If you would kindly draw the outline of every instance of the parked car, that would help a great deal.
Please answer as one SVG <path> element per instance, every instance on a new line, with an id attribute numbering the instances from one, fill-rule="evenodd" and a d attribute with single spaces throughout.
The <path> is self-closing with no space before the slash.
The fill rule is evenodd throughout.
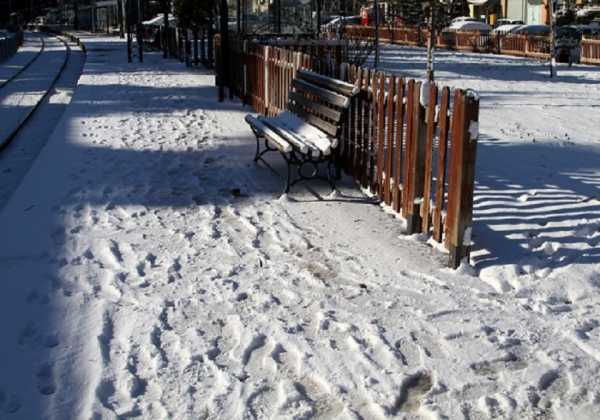
<path id="1" fill-rule="evenodd" d="M 600 34 L 600 26 L 584 25 L 577 25 L 575 26 L 581 34 L 583 36 L 590 37 L 595 36 L 599 36 Z"/>
<path id="2" fill-rule="evenodd" d="M 522 26 L 523 25 L 517 24 L 504 24 L 499 26 L 498 26 L 491 31 L 492 34 L 499 35 L 506 35 L 512 33 L 516 30 Z"/>
<path id="3" fill-rule="evenodd" d="M 488 32 L 492 29 L 487 23 L 476 20 L 463 20 L 454 22 L 448 27 L 444 29 L 444 32 L 455 32 L 459 31 L 466 32 Z"/>
<path id="4" fill-rule="evenodd" d="M 526 35 L 531 36 L 544 36 L 549 35 L 551 31 L 550 26 L 546 25 L 534 24 L 528 25 L 523 25 L 513 31 L 514 34 Z"/>
<path id="5" fill-rule="evenodd" d="M 521 20 L 507 19 L 498 19 L 495 24 L 494 26 L 497 28 L 504 25 L 522 25 L 525 23 Z"/>
<path id="6" fill-rule="evenodd" d="M 339 17 L 335 18 L 328 23 L 322 26 L 322 31 L 327 32 L 335 32 L 339 30 L 342 26 L 353 25 L 359 25 L 361 22 L 361 16 L 348 16 L 346 17 Z"/>
<path id="7" fill-rule="evenodd" d="M 460 16 L 462 17 L 457 17 L 451 20 L 450 25 L 451 27 L 453 24 L 457 24 L 461 22 L 481 22 L 481 20 L 477 19 L 477 18 L 465 16 Z"/>

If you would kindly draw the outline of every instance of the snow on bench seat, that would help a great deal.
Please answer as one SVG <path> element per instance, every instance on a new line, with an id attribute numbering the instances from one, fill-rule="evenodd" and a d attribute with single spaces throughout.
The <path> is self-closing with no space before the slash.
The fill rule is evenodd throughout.
<path id="1" fill-rule="evenodd" d="M 248 124 L 254 127 L 262 136 L 268 140 L 270 144 L 277 148 L 279 150 L 284 153 L 290 153 L 293 149 L 292 145 L 278 134 L 270 128 L 266 126 L 263 122 L 251 115 L 246 115 L 245 120 Z"/>

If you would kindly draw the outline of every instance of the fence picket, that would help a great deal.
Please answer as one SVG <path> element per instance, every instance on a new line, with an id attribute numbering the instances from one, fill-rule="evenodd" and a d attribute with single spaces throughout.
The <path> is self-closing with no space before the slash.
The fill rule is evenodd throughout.
<path id="1" fill-rule="evenodd" d="M 439 131 L 439 138 L 437 160 L 437 170 L 434 209 L 432 220 L 433 226 L 433 238 L 438 242 L 442 242 L 443 231 L 442 226 L 442 216 L 444 208 L 444 202 L 446 178 L 447 156 L 447 147 L 449 128 L 449 118 L 448 113 L 449 109 L 450 89 L 447 87 L 443 87 L 442 94 L 438 117 Z"/>
<path id="2" fill-rule="evenodd" d="M 396 96 L 395 100 L 396 104 L 396 119 L 395 146 L 393 152 L 395 163 L 394 191 L 393 206 L 394 210 L 399 213 L 401 212 L 403 175 L 403 161 L 404 121 L 405 107 L 404 103 L 405 93 L 405 84 L 402 78 L 397 78 Z"/>
<path id="3" fill-rule="evenodd" d="M 380 198 L 383 198 L 383 187 L 384 183 L 383 179 L 384 169 L 385 133 L 386 133 L 385 126 L 385 104 L 386 88 L 385 84 L 386 78 L 385 74 L 381 73 L 380 72 L 379 77 L 377 107 L 377 141 L 376 148 L 377 146 L 376 165 L 376 176 L 374 180 L 373 191 L 377 193 Z"/>
<path id="4" fill-rule="evenodd" d="M 434 138 L 436 126 L 435 121 L 435 112 L 437 104 L 437 96 L 438 90 L 435 84 L 431 83 L 426 87 L 430 90 L 427 95 L 428 101 L 426 109 L 426 126 L 427 124 L 425 151 L 424 164 L 424 174 L 423 201 L 420 209 L 422 224 L 421 231 L 425 233 L 429 233 L 431 217 L 430 219 L 431 195 L 432 173 Z"/>
<path id="5" fill-rule="evenodd" d="M 391 205 L 392 199 L 391 193 L 393 186 L 393 179 L 392 175 L 393 169 L 393 156 L 394 126 L 394 111 L 396 84 L 396 76 L 390 76 L 386 100 L 387 113 L 386 120 L 387 128 L 386 139 L 387 137 L 386 148 L 384 155 L 385 162 L 384 169 L 384 179 L 383 198 L 387 206 Z"/>

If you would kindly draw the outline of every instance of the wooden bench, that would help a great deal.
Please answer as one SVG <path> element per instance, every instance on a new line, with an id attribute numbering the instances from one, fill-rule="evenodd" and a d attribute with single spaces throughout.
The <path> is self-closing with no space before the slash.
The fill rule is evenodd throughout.
<path id="1" fill-rule="evenodd" d="M 315 179 L 324 179 L 335 189 L 332 172 L 335 168 L 335 152 L 338 145 L 343 123 L 351 102 L 351 98 L 358 93 L 359 89 L 351 84 L 305 70 L 298 70 L 296 77 L 292 82 L 292 90 L 289 94 L 287 110 L 274 117 L 255 117 L 248 114 L 245 119 L 252 129 L 256 137 L 256 152 L 254 161 L 263 160 L 263 155 L 271 151 L 280 152 L 287 164 L 287 176 L 285 184 L 285 193 L 289 191 L 290 187 L 301 181 Z M 323 177 L 318 170 L 321 164 L 327 164 L 327 176 Z M 292 166 L 298 171 L 295 177 L 292 172 Z M 262 151 L 260 139 L 264 139 L 264 147 Z"/>

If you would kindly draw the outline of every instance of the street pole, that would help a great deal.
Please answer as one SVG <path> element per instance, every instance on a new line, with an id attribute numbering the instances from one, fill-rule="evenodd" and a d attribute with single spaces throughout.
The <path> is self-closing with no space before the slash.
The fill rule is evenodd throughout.
<path id="1" fill-rule="evenodd" d="M 228 9 L 227 0 L 220 0 L 220 44 L 221 42 L 220 48 L 219 61 L 217 70 L 219 77 L 219 102 L 223 102 L 225 98 L 225 87 L 229 85 L 228 53 Z"/>
<path id="2" fill-rule="evenodd" d="M 128 63 L 132 63 L 132 45 L 131 22 L 131 11 L 130 2 L 134 0 L 125 0 L 125 22 L 127 37 L 127 49 Z"/>
<path id="3" fill-rule="evenodd" d="M 550 21 L 550 78 L 556 77 L 556 71 L 555 48 L 555 39 L 554 28 L 555 24 L 554 19 L 554 9 L 553 5 L 554 1 L 552 0 L 548 0 L 548 4 Z"/>
<path id="4" fill-rule="evenodd" d="M 117 18 L 119 22 L 119 35 L 121 39 L 124 38 L 124 34 L 123 13 L 123 1 L 125 0 L 118 0 L 117 7 L 118 8 L 117 13 Z"/>
<path id="5" fill-rule="evenodd" d="M 241 0 L 237 0 L 236 7 L 236 17 L 237 29 L 238 37 L 241 32 L 241 8 L 242 10 L 241 4 Z"/>
<path id="6" fill-rule="evenodd" d="M 142 18 L 142 10 L 141 0 L 137 0 L 137 22 L 136 29 L 138 46 L 139 56 L 139 62 L 142 63 L 143 61 L 143 41 Z"/>
<path id="7" fill-rule="evenodd" d="M 169 0 L 162 0 L 163 11 L 164 15 L 163 28 L 163 58 L 167 58 L 169 54 L 169 16 L 168 18 L 169 12 Z"/>
<path id="8" fill-rule="evenodd" d="M 434 79 L 434 61 L 435 35 L 435 0 L 431 0 L 430 3 L 429 30 L 430 30 L 428 42 L 427 57 L 427 80 L 433 83 Z"/>
<path id="9" fill-rule="evenodd" d="M 316 14 L 317 36 L 321 35 L 320 34 L 321 28 L 321 0 L 316 0 L 316 5 L 317 11 L 316 9 Z"/>
<path id="10" fill-rule="evenodd" d="M 375 30 L 375 68 L 379 67 L 380 56 L 379 45 L 379 5 L 378 0 L 374 0 L 374 8 Z"/>

